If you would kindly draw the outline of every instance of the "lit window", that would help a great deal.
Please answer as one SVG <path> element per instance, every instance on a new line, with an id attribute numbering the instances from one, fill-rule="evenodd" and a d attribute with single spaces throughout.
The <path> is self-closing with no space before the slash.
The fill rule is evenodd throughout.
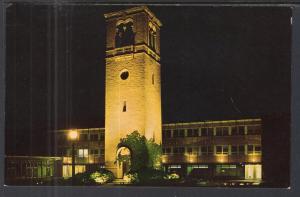
<path id="1" fill-rule="evenodd" d="M 78 157 L 88 157 L 88 149 L 78 149 Z"/>
<path id="2" fill-rule="evenodd" d="M 170 165 L 169 168 L 181 168 L 181 165 Z"/>

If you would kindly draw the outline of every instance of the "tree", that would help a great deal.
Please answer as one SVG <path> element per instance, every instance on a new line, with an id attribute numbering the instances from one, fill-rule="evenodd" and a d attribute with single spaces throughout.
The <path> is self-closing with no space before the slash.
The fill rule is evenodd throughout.
<path id="1" fill-rule="evenodd" d="M 161 165 L 161 145 L 156 144 L 153 139 L 148 140 L 137 131 L 135 131 L 130 134 L 129 134 L 124 138 L 121 139 L 119 144 L 117 148 L 125 147 L 129 149 L 130 151 L 130 165 L 131 163 L 130 170 L 132 172 L 138 172 L 142 170 L 149 169 L 160 169 Z M 122 161 L 129 158 L 117 158 L 118 161 Z"/>
<path id="2" fill-rule="evenodd" d="M 149 156 L 148 163 L 148 168 L 157 169 L 161 169 L 161 161 L 162 149 L 161 145 L 158 144 L 154 142 L 154 139 L 151 139 L 146 141 L 146 144 L 148 152 L 148 158 Z"/>
<path id="3" fill-rule="evenodd" d="M 129 133 L 126 137 L 121 139 L 119 144 L 117 148 L 125 147 L 129 149 L 130 151 L 130 164 L 131 162 L 130 171 L 133 172 L 137 172 L 147 167 L 148 159 L 148 153 L 146 143 L 146 138 L 139 133 L 138 131 L 135 131 L 130 134 Z M 118 161 L 121 158 L 117 158 Z"/>

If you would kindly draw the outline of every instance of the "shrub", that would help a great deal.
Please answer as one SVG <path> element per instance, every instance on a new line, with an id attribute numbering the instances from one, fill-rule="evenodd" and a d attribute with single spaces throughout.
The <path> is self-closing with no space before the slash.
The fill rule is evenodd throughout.
<path id="1" fill-rule="evenodd" d="M 171 180 L 176 180 L 180 179 L 180 176 L 179 175 L 175 173 L 170 173 L 172 174 L 167 174 L 164 178 L 164 179 Z"/>
<path id="2" fill-rule="evenodd" d="M 161 170 L 151 169 L 143 169 L 145 170 L 141 170 L 138 174 L 139 182 L 142 184 L 154 184 L 158 182 L 163 182 L 166 174 Z"/>
<path id="3" fill-rule="evenodd" d="M 89 179 L 94 181 L 95 183 L 99 184 L 103 184 L 108 183 L 113 181 L 114 179 L 113 173 L 107 170 L 103 170 L 99 172 L 99 171 L 94 172 L 90 174 Z"/>
<path id="4" fill-rule="evenodd" d="M 126 183 L 139 183 L 138 173 L 127 173 L 129 174 L 125 174 L 123 178 Z"/>

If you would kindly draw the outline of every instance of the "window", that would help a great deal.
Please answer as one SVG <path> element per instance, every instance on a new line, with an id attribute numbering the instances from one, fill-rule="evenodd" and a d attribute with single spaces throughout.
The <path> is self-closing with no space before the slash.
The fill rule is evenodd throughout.
<path id="1" fill-rule="evenodd" d="M 197 155 L 198 151 L 197 149 L 199 148 L 195 147 L 187 147 L 186 150 L 187 150 L 187 154 L 192 155 Z"/>
<path id="2" fill-rule="evenodd" d="M 170 154 L 171 152 L 171 148 L 169 147 L 164 148 L 162 150 L 164 155 L 165 154 Z"/>
<path id="3" fill-rule="evenodd" d="M 173 130 L 173 136 L 174 138 L 179 137 L 179 131 L 177 130 Z"/>
<path id="4" fill-rule="evenodd" d="M 232 145 L 231 148 L 231 154 L 234 155 L 243 155 L 245 150 L 244 147 L 244 145 Z"/>
<path id="5" fill-rule="evenodd" d="M 149 29 L 148 34 L 149 46 L 151 49 L 155 51 L 156 49 L 156 27 L 151 23 L 149 23 Z"/>
<path id="6" fill-rule="evenodd" d="M 195 168 L 200 168 L 201 169 L 202 168 L 207 169 L 208 167 L 208 165 L 193 165 L 190 167 Z"/>
<path id="7" fill-rule="evenodd" d="M 163 137 L 166 138 L 171 138 L 171 130 L 163 130 Z"/>
<path id="8" fill-rule="evenodd" d="M 187 149 L 187 153 L 190 154 L 194 153 L 193 152 L 193 148 L 192 147 L 188 147 Z"/>
<path id="9" fill-rule="evenodd" d="M 208 129 L 206 128 L 201 128 L 201 136 L 208 136 Z"/>
<path id="10" fill-rule="evenodd" d="M 170 165 L 169 168 L 181 168 L 181 165 Z"/>
<path id="11" fill-rule="evenodd" d="M 99 148 L 100 154 L 101 155 L 103 156 L 105 153 L 105 151 L 102 147 L 100 150 Z"/>
<path id="12" fill-rule="evenodd" d="M 208 136 L 213 136 L 214 129 L 212 128 L 208 128 Z"/>
<path id="13" fill-rule="evenodd" d="M 97 141 L 98 139 L 98 134 L 90 134 L 90 140 L 93 141 Z"/>
<path id="14" fill-rule="evenodd" d="M 81 141 L 87 141 L 88 139 L 88 135 L 86 134 L 80 134 L 79 139 Z"/>
<path id="15" fill-rule="evenodd" d="M 213 128 L 201 128 L 201 136 L 213 136 Z"/>
<path id="16" fill-rule="evenodd" d="M 237 126 L 239 127 L 235 126 L 231 128 L 231 135 L 237 136 L 238 135 L 244 135 L 245 133 L 245 126 Z"/>
<path id="17" fill-rule="evenodd" d="M 258 126 L 247 126 L 247 134 L 249 135 L 253 135 L 260 134 L 260 126 L 256 125 Z"/>
<path id="18" fill-rule="evenodd" d="M 90 152 L 91 155 L 98 155 L 99 152 L 98 149 L 91 149 Z"/>
<path id="19" fill-rule="evenodd" d="M 232 127 L 231 128 L 231 135 L 238 135 L 237 128 L 236 126 Z"/>
<path id="20" fill-rule="evenodd" d="M 180 130 L 179 131 L 179 137 L 184 137 L 185 135 L 185 131 L 186 130 L 182 129 Z"/>
<path id="21" fill-rule="evenodd" d="M 244 135 L 245 133 L 245 126 L 239 126 L 238 129 L 238 134 L 240 135 Z"/>
<path id="22" fill-rule="evenodd" d="M 236 146 L 231 146 L 231 153 L 234 154 L 238 154 L 238 147 Z"/>
<path id="23" fill-rule="evenodd" d="M 238 148 L 239 154 L 245 154 L 245 146 L 243 145 L 239 145 Z"/>
<path id="24" fill-rule="evenodd" d="M 254 153 L 256 154 L 260 154 L 261 152 L 261 146 L 255 146 L 254 149 Z"/>
<path id="25" fill-rule="evenodd" d="M 200 154 L 203 155 L 209 155 L 213 153 L 213 149 L 212 146 L 201 146 L 200 149 Z"/>
<path id="26" fill-rule="evenodd" d="M 216 130 L 216 136 L 228 136 L 229 135 L 229 131 L 228 127 L 217 127 Z"/>
<path id="27" fill-rule="evenodd" d="M 184 137 L 184 130 L 183 129 L 177 130 L 178 129 L 174 130 L 173 131 L 173 137 L 177 138 L 178 137 Z"/>
<path id="28" fill-rule="evenodd" d="M 154 74 L 152 74 L 152 85 L 154 85 Z"/>
<path id="29" fill-rule="evenodd" d="M 126 110 L 126 101 L 124 101 L 123 106 L 123 112 L 126 112 L 127 108 Z"/>
<path id="30" fill-rule="evenodd" d="M 129 72 L 128 71 L 124 71 L 120 74 L 120 78 L 123 80 L 126 80 L 129 76 Z"/>
<path id="31" fill-rule="evenodd" d="M 261 154 L 261 146 L 259 145 L 248 145 L 247 148 L 247 153 L 250 154 Z"/>
<path id="32" fill-rule="evenodd" d="M 105 136 L 104 132 L 100 132 L 100 141 L 105 141 Z"/>
<path id="33" fill-rule="evenodd" d="M 198 129 L 188 129 L 187 132 L 187 137 L 197 137 L 198 135 Z"/>
<path id="34" fill-rule="evenodd" d="M 127 46 L 129 45 L 133 45 L 134 43 L 134 38 L 135 36 L 133 30 L 133 24 L 132 20 L 128 19 L 128 20 L 117 25 L 116 29 L 115 40 L 115 46 L 116 48 L 121 47 Z"/>
<path id="35" fill-rule="evenodd" d="M 88 149 L 78 149 L 78 157 L 88 157 Z"/>
<path id="36" fill-rule="evenodd" d="M 228 155 L 228 145 L 217 145 L 216 148 L 216 154 Z"/>
<path id="37" fill-rule="evenodd" d="M 184 154 L 185 150 L 185 148 L 183 147 L 174 147 L 173 149 L 173 153 L 176 154 Z"/>

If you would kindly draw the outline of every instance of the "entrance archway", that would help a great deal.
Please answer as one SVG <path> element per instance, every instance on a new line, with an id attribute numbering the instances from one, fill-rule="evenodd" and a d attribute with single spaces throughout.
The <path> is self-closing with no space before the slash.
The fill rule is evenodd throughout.
<path id="1" fill-rule="evenodd" d="M 131 163 L 131 152 L 129 148 L 124 146 L 121 146 L 117 151 L 117 158 L 118 174 L 118 178 L 123 178 L 125 174 L 129 172 Z"/>

